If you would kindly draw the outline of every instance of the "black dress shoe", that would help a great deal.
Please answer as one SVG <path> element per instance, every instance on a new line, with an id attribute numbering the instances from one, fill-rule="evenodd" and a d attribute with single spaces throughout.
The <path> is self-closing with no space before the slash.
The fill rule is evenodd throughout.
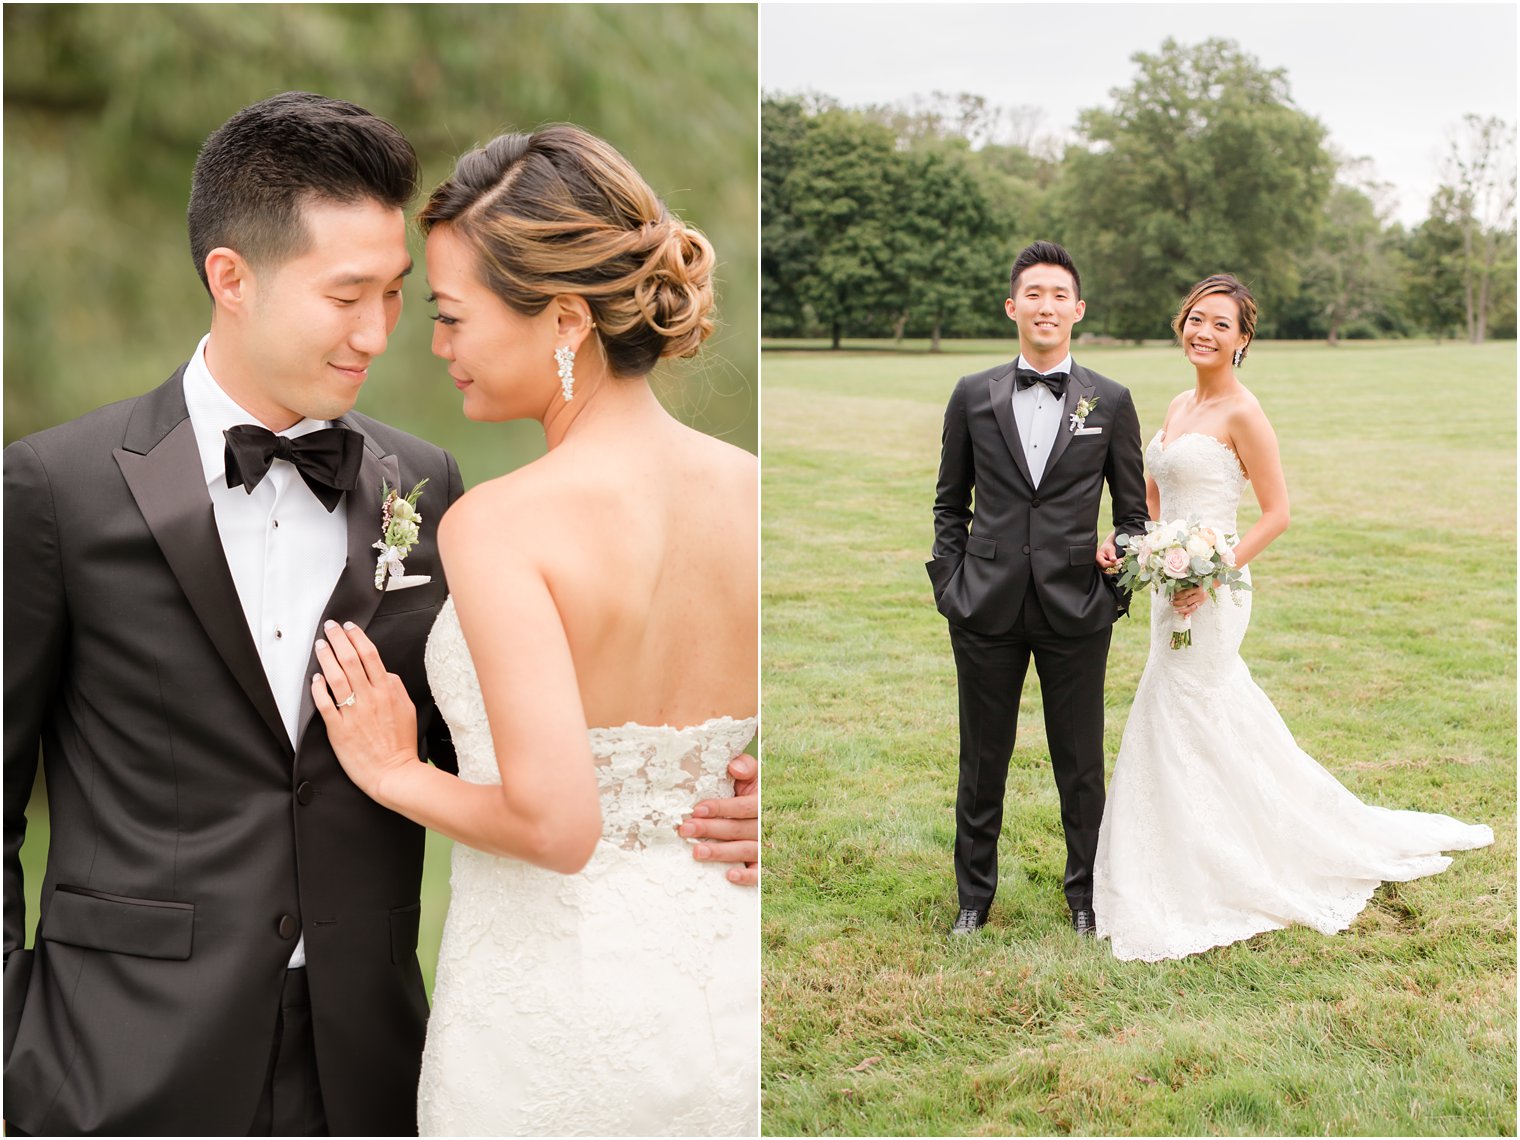
<path id="1" fill-rule="evenodd" d="M 950 932 L 951 936 L 962 936 L 974 934 L 986 924 L 990 911 L 990 906 L 982 908 L 961 908 Z"/>
<path id="2" fill-rule="evenodd" d="M 1089 937 L 1095 936 L 1095 913 L 1089 908 L 1084 909 L 1077 909 L 1072 911 L 1072 927 L 1078 935 Z"/>

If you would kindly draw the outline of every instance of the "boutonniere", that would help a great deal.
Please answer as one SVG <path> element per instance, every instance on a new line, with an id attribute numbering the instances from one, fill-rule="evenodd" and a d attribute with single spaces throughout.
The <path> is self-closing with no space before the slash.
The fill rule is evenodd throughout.
<path id="1" fill-rule="evenodd" d="M 375 569 L 375 589 L 385 591 L 405 588 L 430 581 L 430 575 L 404 576 L 403 560 L 419 540 L 422 517 L 416 508 L 418 498 L 428 479 L 423 479 L 404 497 L 382 482 L 382 538 L 372 546 L 381 552 Z"/>
<path id="2" fill-rule="evenodd" d="M 1092 411 L 1100 397 L 1095 396 L 1090 398 L 1084 398 L 1079 400 L 1074 411 L 1070 415 L 1070 430 L 1074 432 L 1083 428 L 1087 417 Z"/>

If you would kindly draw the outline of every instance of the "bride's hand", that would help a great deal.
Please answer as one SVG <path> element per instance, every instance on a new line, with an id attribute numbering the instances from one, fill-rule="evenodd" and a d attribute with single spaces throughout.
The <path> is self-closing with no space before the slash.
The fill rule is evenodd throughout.
<path id="1" fill-rule="evenodd" d="M 747 754 L 742 754 L 729 763 L 729 774 L 735 781 L 735 794 L 731 797 L 704 800 L 694 806 L 693 816 L 679 826 L 678 832 L 682 837 L 713 840 L 696 844 L 693 852 L 694 858 L 705 861 L 735 863 L 727 872 L 729 881 L 742 885 L 757 885 L 759 873 L 758 814 L 759 804 L 758 781 L 758 762 Z"/>
<path id="2" fill-rule="evenodd" d="M 1208 598 L 1208 593 L 1206 588 L 1199 586 L 1180 591 L 1172 597 L 1172 605 L 1179 615 L 1184 617 L 1189 616 L 1197 610 Z"/>
<path id="3" fill-rule="evenodd" d="M 315 706 L 322 716 L 336 756 L 347 775 L 366 794 L 379 800 L 378 788 L 387 774 L 417 761 L 417 714 L 400 677 L 387 672 L 375 646 L 359 627 L 328 622 L 323 628 L 328 640 L 316 641 L 316 656 L 324 672 L 312 678 L 311 688 Z"/>

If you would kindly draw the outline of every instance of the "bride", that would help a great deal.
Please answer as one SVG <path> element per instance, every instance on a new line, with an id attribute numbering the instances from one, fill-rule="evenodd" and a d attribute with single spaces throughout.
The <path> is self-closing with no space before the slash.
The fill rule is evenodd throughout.
<path id="1" fill-rule="evenodd" d="M 312 691 L 344 768 L 362 791 L 392 809 L 455 839 L 452 885 L 418 1095 L 421 1134 L 755 1134 L 757 1122 L 758 898 L 730 882 L 720 865 L 697 863 L 677 828 L 696 800 L 732 793 L 724 771 L 756 733 L 758 474 L 754 456 L 681 425 L 656 401 L 646 377 L 661 357 L 693 355 L 712 328 L 714 252 L 704 236 L 672 216 L 621 154 L 575 126 L 560 125 L 500 137 L 463 157 L 420 214 L 436 323 L 433 342 L 474 421 L 539 420 L 546 435 L 545 457 L 468 492 L 443 517 L 437 534 L 451 592 L 427 643 L 428 678 L 457 745 L 459 777 L 417 762 L 415 712 L 361 631 L 328 626 Z M 704 833 L 725 839 L 718 819 Z"/>
<path id="2" fill-rule="evenodd" d="M 1159 594 L 1153 598 L 1149 655 L 1124 732 L 1099 833 L 1094 875 L 1096 934 L 1111 938 L 1115 957 L 1150 961 L 1181 957 L 1299 922 L 1329 935 L 1349 927 L 1381 881 L 1404 881 L 1440 872 L 1452 861 L 1441 851 L 1482 847 L 1494 842 L 1490 828 L 1436 815 L 1366 806 L 1300 748 L 1238 654 L 1250 617 L 1251 593 L 1220 590 L 1217 604 L 1196 587 L 1177 594 L 1170 604 Z M 1262 513 L 1234 550 L 1238 566 L 1253 562 L 1289 524 L 1288 496 L 1273 429 L 1257 400 L 1235 377 L 1256 329 L 1256 305 L 1245 285 L 1223 273 L 1198 283 L 1184 301 L 1172 326 L 1196 372 L 1196 388 L 1176 396 L 1147 452 L 1149 509 L 1152 519 L 1194 519 L 1226 533 L 1236 533 L 1236 509 L 1246 482 L 1252 482 Z M 1172 609 L 1192 622 L 1192 647 L 1171 650 Z M 1111 536 L 1098 557 L 1108 566 L 1115 562 Z"/>

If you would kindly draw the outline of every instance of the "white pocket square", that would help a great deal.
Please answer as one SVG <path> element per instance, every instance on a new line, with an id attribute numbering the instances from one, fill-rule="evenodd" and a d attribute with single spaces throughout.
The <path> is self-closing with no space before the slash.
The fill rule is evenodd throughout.
<path id="1" fill-rule="evenodd" d="M 389 577 L 386 582 L 385 591 L 389 592 L 422 585 L 431 581 L 431 575 L 401 575 Z"/>
<path id="2" fill-rule="evenodd" d="M 1084 427 L 1075 429 L 1074 434 L 1079 436 L 1084 435 L 1090 435 L 1101 434 L 1103 429 L 1100 425 L 1093 427 Z"/>

